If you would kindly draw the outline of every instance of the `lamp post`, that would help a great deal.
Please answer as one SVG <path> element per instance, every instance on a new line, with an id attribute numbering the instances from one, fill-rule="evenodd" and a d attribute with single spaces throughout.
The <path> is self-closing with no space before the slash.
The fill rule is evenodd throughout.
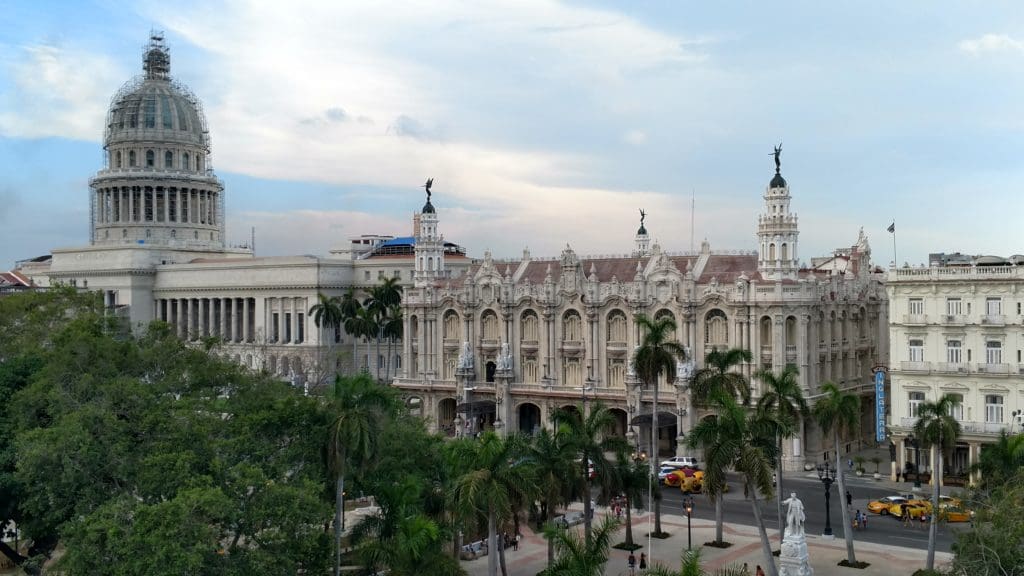
<path id="1" fill-rule="evenodd" d="M 836 477 L 836 470 L 831 468 L 827 459 L 823 464 L 818 465 L 817 470 L 818 475 L 825 489 L 825 526 L 823 536 L 827 538 L 832 538 L 833 534 L 830 521 L 830 488 Z"/>
<path id="2" fill-rule="evenodd" d="M 914 448 L 915 458 L 915 478 L 913 486 L 914 491 L 921 488 L 920 477 L 921 472 L 920 467 L 920 448 L 919 450 L 920 441 L 911 434 L 907 438 L 907 443 Z"/>
<path id="3" fill-rule="evenodd" d="M 687 517 L 688 548 L 688 550 L 692 550 L 692 541 L 691 518 L 694 507 L 694 501 L 691 495 L 684 496 L 683 503 L 682 501 Z"/>
<path id="4" fill-rule="evenodd" d="M 471 393 L 476 390 L 476 387 L 468 386 L 464 388 L 467 419 L 467 423 L 471 423 L 468 436 L 472 438 L 474 435 L 473 430 L 476 428 L 475 411 L 472 406 L 471 399 Z"/>

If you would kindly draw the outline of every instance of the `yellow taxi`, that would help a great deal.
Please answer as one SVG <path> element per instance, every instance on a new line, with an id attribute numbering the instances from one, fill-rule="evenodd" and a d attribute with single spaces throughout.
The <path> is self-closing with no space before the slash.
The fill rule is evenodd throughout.
<path id="1" fill-rule="evenodd" d="M 911 518 L 918 518 L 923 514 L 929 514 L 932 509 L 931 503 L 925 500 L 919 499 L 910 499 L 903 502 L 891 504 L 888 513 L 893 516 L 901 519 L 908 512 Z"/>
<path id="2" fill-rule="evenodd" d="M 872 513 L 883 515 L 887 515 L 890 514 L 890 508 L 894 505 L 901 505 L 909 501 L 909 498 L 902 496 L 889 496 L 870 502 L 867 506 L 867 510 Z"/>
<path id="3" fill-rule="evenodd" d="M 940 520 L 948 522 L 967 522 L 971 520 L 974 514 L 974 511 L 966 510 L 959 506 L 949 506 L 944 508 L 940 508 L 939 515 Z"/>

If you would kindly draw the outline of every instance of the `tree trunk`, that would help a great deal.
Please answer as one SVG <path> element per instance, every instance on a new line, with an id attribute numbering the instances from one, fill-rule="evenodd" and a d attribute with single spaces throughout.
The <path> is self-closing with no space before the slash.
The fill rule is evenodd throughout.
<path id="1" fill-rule="evenodd" d="M 632 499 L 627 496 L 625 504 L 626 526 L 625 525 L 626 535 L 625 543 L 630 546 L 634 545 L 631 517 L 631 513 Z"/>
<path id="2" fill-rule="evenodd" d="M 585 536 L 585 540 L 589 547 L 591 541 L 592 531 L 592 527 L 591 516 L 592 512 L 591 501 L 591 491 L 589 473 L 589 463 L 588 454 L 584 451 L 583 457 L 584 493 L 582 497 L 583 501 Z"/>
<path id="3" fill-rule="evenodd" d="M 382 330 L 378 328 L 378 334 L 376 339 L 375 366 L 374 371 L 375 377 L 378 381 L 381 380 L 380 367 L 380 347 L 382 334 Z"/>
<path id="4" fill-rule="evenodd" d="M 546 524 L 550 525 L 553 521 L 555 515 L 554 510 L 555 501 L 553 498 L 549 498 L 546 507 Z M 546 537 L 548 554 L 548 562 L 547 566 L 550 567 L 554 562 L 554 540 Z"/>
<path id="5" fill-rule="evenodd" d="M 782 513 L 782 496 L 783 492 L 782 469 L 782 461 L 783 439 L 781 435 L 778 438 L 778 460 L 776 470 L 776 495 L 778 527 L 780 547 L 781 551 L 781 544 L 784 538 L 784 530 L 785 524 L 784 517 Z"/>
<path id="6" fill-rule="evenodd" d="M 491 508 L 488 513 L 488 576 L 497 576 L 498 565 L 497 538 L 497 531 L 495 511 Z"/>
<path id="7" fill-rule="evenodd" d="M 353 367 L 352 374 L 353 376 L 358 373 L 358 337 L 354 334 L 352 335 L 353 341 L 353 346 L 352 369 Z"/>
<path id="8" fill-rule="evenodd" d="M 930 520 L 929 537 L 926 561 L 926 569 L 930 571 L 934 569 L 935 551 L 935 545 L 937 533 L 937 518 L 939 510 L 939 506 L 940 484 L 943 472 L 943 467 L 942 440 L 940 435 L 939 442 L 935 447 L 936 457 L 932 460 L 937 463 L 937 467 L 933 471 L 932 479 L 933 481 L 933 509 Z"/>
<path id="9" fill-rule="evenodd" d="M 759 532 L 762 548 L 768 568 L 768 576 L 778 576 L 777 568 L 775 564 L 771 546 L 763 520 L 758 498 L 756 488 L 748 485 L 754 516 Z"/>
<path id="10" fill-rule="evenodd" d="M 659 440 L 659 409 L 658 402 L 659 384 L 656 377 L 653 386 L 653 399 L 652 420 L 651 443 L 651 470 L 652 478 L 656 479 L 658 470 L 659 446 L 658 442 Z M 654 532 L 659 535 L 662 533 L 661 526 L 660 501 L 653 493 L 654 489 L 652 486 L 653 511 L 655 523 Z"/>
<path id="11" fill-rule="evenodd" d="M 499 543 L 498 547 L 499 561 L 500 568 L 502 576 L 508 576 L 505 554 L 507 543 L 504 538 L 504 534 L 498 536 Z"/>
<path id="12" fill-rule="evenodd" d="M 724 501 L 723 503 L 724 493 L 718 495 L 715 500 L 715 510 L 716 532 L 715 541 L 718 543 L 724 543 L 723 529 L 724 525 Z"/>
<path id="13" fill-rule="evenodd" d="M 344 518 L 343 514 L 344 506 L 344 483 L 343 472 L 336 478 L 336 501 L 335 524 L 335 559 L 334 576 L 340 576 L 341 552 L 341 539 L 342 535 Z"/>
<path id="14" fill-rule="evenodd" d="M 28 558 L 22 555 L 12 548 L 4 541 L 0 540 L 0 554 L 4 555 L 18 566 L 24 563 Z"/>
<path id="15" fill-rule="evenodd" d="M 856 560 L 853 542 L 853 532 L 850 517 L 850 513 L 845 504 L 845 494 L 846 490 L 844 472 L 840 460 L 840 448 L 838 427 L 834 430 L 834 435 L 836 458 L 836 474 L 837 478 L 839 507 L 841 512 L 844 536 L 847 549 L 847 559 L 849 564 L 856 565 Z"/>
<path id="16" fill-rule="evenodd" d="M 388 338 L 387 355 L 385 364 L 386 366 L 386 380 L 390 382 L 391 378 L 391 371 L 392 347 L 394 339 L 389 336 Z"/>

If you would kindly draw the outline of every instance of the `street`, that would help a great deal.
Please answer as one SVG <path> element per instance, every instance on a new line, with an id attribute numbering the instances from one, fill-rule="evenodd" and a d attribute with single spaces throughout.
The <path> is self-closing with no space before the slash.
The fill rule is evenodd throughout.
<path id="1" fill-rule="evenodd" d="M 927 546 L 928 532 L 917 522 L 911 527 L 905 527 L 895 518 L 868 513 L 867 530 L 856 530 L 855 541 L 864 541 L 919 549 Z M 784 477 L 784 499 L 793 491 L 804 502 L 807 534 L 823 534 L 825 522 L 824 488 L 813 472 L 794 472 L 792 476 Z M 738 475 L 730 475 L 730 492 L 725 495 L 724 521 L 733 524 L 754 525 L 750 502 L 745 499 Z M 847 477 L 847 486 L 853 497 L 852 513 L 859 509 L 864 513 L 868 502 L 894 493 L 891 489 L 877 486 L 869 477 L 855 477 Z M 841 507 L 846 500 L 835 483 L 831 490 L 831 527 L 837 540 L 844 539 L 844 530 L 852 528 L 843 525 Z M 662 513 L 685 515 L 682 504 L 683 494 L 677 489 L 663 487 Z M 968 525 L 939 523 L 936 550 L 949 552 L 955 537 L 955 531 Z M 762 504 L 762 514 L 769 536 L 776 536 L 778 527 L 775 498 Z M 704 494 L 694 494 L 694 518 L 714 520 L 714 507 Z"/>

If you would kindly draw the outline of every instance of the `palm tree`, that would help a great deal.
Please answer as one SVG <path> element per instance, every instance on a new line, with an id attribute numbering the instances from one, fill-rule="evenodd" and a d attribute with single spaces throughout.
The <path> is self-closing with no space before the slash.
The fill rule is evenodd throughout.
<path id="1" fill-rule="evenodd" d="M 561 435 L 565 442 L 580 460 L 581 470 L 577 470 L 577 478 L 581 478 L 585 533 L 588 541 L 592 533 L 591 484 L 589 466 L 591 462 L 599 482 L 608 482 L 611 476 L 613 467 L 604 454 L 624 452 L 629 449 L 628 444 L 624 438 L 607 435 L 607 431 L 613 428 L 616 421 L 609 409 L 599 401 L 595 401 L 587 414 L 585 406 L 572 410 L 560 409 L 554 413 L 552 418 L 557 428 L 556 434 Z"/>
<path id="2" fill-rule="evenodd" d="M 552 433 L 546 428 L 542 428 L 533 438 L 529 448 L 528 456 L 537 479 L 537 485 L 542 501 L 543 510 L 547 524 L 553 522 L 557 506 L 568 501 L 567 495 L 572 485 L 574 453 L 571 446 L 565 442 L 565 436 Z M 548 540 L 548 567 L 554 562 L 554 540 Z"/>
<path id="3" fill-rule="evenodd" d="M 354 369 L 357 362 L 358 352 L 357 348 L 359 335 L 349 330 L 350 324 L 358 316 L 358 311 L 362 308 L 362 304 L 356 295 L 355 288 L 351 286 L 342 296 L 339 303 L 341 314 L 341 324 L 345 329 L 353 338 L 353 351 L 352 360 Z M 356 373 L 355 368 L 352 373 Z"/>
<path id="4" fill-rule="evenodd" d="M 620 523 L 617 519 L 609 516 L 596 526 L 592 533 L 582 538 L 573 531 L 557 528 L 551 525 L 546 528 L 544 536 L 553 541 L 558 553 L 558 557 L 554 564 L 541 573 L 545 576 L 602 576 L 609 557 L 612 536 Z"/>
<path id="5" fill-rule="evenodd" d="M 935 402 L 924 402 L 919 406 L 918 419 L 913 428 L 915 436 L 920 439 L 925 447 L 932 447 L 937 465 L 932 475 L 933 492 L 931 521 L 929 535 L 929 542 L 925 568 L 930 571 L 934 570 L 935 545 L 939 507 L 939 490 L 943 473 L 943 453 L 954 448 L 961 431 L 960 423 L 952 416 L 952 409 L 959 399 L 951 394 L 945 394 Z"/>
<path id="6" fill-rule="evenodd" d="M 535 488 L 535 477 L 533 469 L 522 457 L 526 452 L 526 441 L 516 434 L 504 439 L 489 431 L 478 440 L 462 439 L 451 442 L 451 450 L 462 471 L 455 483 L 453 499 L 457 507 L 467 516 L 486 515 L 488 530 L 488 576 L 496 576 L 498 568 L 498 523 L 511 517 L 513 513 L 512 506 L 513 501 L 526 501 Z"/>
<path id="7" fill-rule="evenodd" d="M 731 467 L 744 476 L 744 493 L 751 502 L 754 516 L 759 530 L 766 563 L 772 576 L 777 575 L 770 542 L 763 522 L 758 495 L 763 494 L 770 497 L 772 493 L 772 464 L 777 456 L 775 436 L 777 425 L 770 414 L 763 411 L 748 412 L 730 395 L 723 390 L 717 390 L 710 400 L 716 409 L 716 417 L 704 419 L 690 431 L 691 446 L 704 448 L 706 466 L 705 483 L 717 484 L 723 480 L 725 468 Z"/>
<path id="8" fill-rule="evenodd" d="M 769 413 L 774 417 L 773 421 L 779 425 L 776 431 L 778 461 L 775 468 L 776 480 L 776 497 L 780 546 L 784 535 L 784 517 L 782 513 L 783 475 L 781 458 L 783 453 L 783 439 L 791 437 L 799 431 L 801 422 L 810 413 L 797 379 L 799 371 L 795 365 L 787 364 L 783 371 L 777 375 L 772 370 L 759 370 L 756 375 L 763 384 L 762 393 L 758 403 L 758 410 Z"/>
<path id="9" fill-rule="evenodd" d="M 677 327 L 672 316 L 664 316 L 653 319 L 643 314 L 637 314 L 633 319 L 643 332 L 643 339 L 635 354 L 634 363 L 636 373 L 645 386 L 653 389 L 653 399 L 651 431 L 651 471 L 652 481 L 656 476 L 658 461 L 659 409 L 658 402 L 659 380 L 663 373 L 668 383 L 673 383 L 676 377 L 675 368 L 677 361 L 685 360 L 686 352 L 682 344 L 668 339 Z M 656 499 L 654 503 L 655 527 L 655 535 L 661 536 L 663 532 L 661 526 L 660 501 Z"/>
<path id="10" fill-rule="evenodd" d="M 705 356 L 705 367 L 695 372 L 691 385 L 691 392 L 694 404 L 701 406 L 711 406 L 716 395 L 725 394 L 734 398 L 740 397 L 745 405 L 749 402 L 750 394 L 749 383 L 743 374 L 735 370 L 741 363 L 752 361 L 752 355 L 748 350 L 737 348 L 725 350 L 714 349 Z M 722 497 L 726 487 L 725 471 L 732 465 L 728 459 L 712 458 L 705 452 L 704 458 L 706 473 L 703 483 L 705 492 L 715 507 L 716 536 L 714 541 L 718 544 L 724 544 L 724 503 Z"/>
<path id="11" fill-rule="evenodd" d="M 379 363 L 381 338 L 383 338 L 388 315 L 392 307 L 400 306 L 401 300 L 402 288 L 397 277 L 385 278 L 382 283 L 372 288 L 370 297 L 366 303 L 366 307 L 371 311 L 375 324 L 376 331 L 374 335 L 377 343 L 377 349 L 376 353 L 378 365 L 375 374 L 380 379 Z"/>
<path id="12" fill-rule="evenodd" d="M 356 309 L 355 315 L 345 321 L 345 330 L 353 336 L 354 342 L 354 350 L 359 338 L 373 338 L 378 332 L 376 322 L 372 312 L 364 306 Z M 369 372 L 369 360 L 364 368 Z"/>
<path id="13" fill-rule="evenodd" d="M 735 397 L 739 396 L 745 406 L 749 402 L 751 393 L 749 383 L 744 375 L 734 370 L 742 363 L 752 361 L 752 355 L 749 350 L 737 348 L 725 350 L 714 349 L 705 356 L 705 367 L 695 372 L 691 388 L 695 402 L 701 405 L 708 405 L 713 395 L 713 390 L 723 390 Z"/>
<path id="14" fill-rule="evenodd" d="M 832 431 L 835 456 L 835 463 L 838 492 L 842 496 L 846 491 L 844 471 L 840 461 L 840 432 L 854 433 L 858 428 L 860 415 L 860 398 L 855 394 L 842 391 L 833 382 L 825 382 L 821 388 L 823 396 L 818 399 L 812 410 L 814 416 L 825 435 Z M 845 505 L 840 505 L 847 549 L 847 563 L 852 566 L 857 565 L 853 544 L 853 535 L 849 515 L 849 511 Z"/>
<path id="15" fill-rule="evenodd" d="M 319 330 L 322 339 L 327 332 L 328 361 L 329 365 L 327 370 L 322 372 L 332 378 L 336 373 L 336 366 L 333 353 L 335 330 L 344 322 L 340 298 L 334 297 L 328 297 L 318 292 L 318 303 L 312 306 L 308 312 L 312 317 Z"/>
<path id="16" fill-rule="evenodd" d="M 995 443 L 987 445 L 981 450 L 978 461 L 972 466 L 972 470 L 980 473 L 982 486 L 987 488 L 1001 485 L 1005 483 L 1024 467 L 1024 434 L 1009 435 L 1004 429 Z"/>
<path id="17" fill-rule="evenodd" d="M 631 511 L 634 504 L 641 510 L 643 506 L 643 497 L 650 487 L 649 468 L 641 462 L 632 459 L 623 454 L 619 454 L 616 461 L 613 478 L 614 483 L 612 493 L 622 493 L 625 497 L 625 544 L 631 548 L 634 544 L 631 517 Z"/>
<path id="18" fill-rule="evenodd" d="M 344 492 L 344 483 L 346 468 L 349 464 L 360 467 L 374 456 L 378 449 L 378 440 L 388 419 L 398 413 L 401 403 L 392 389 L 378 386 L 366 374 L 347 378 L 337 377 L 328 397 L 328 409 L 333 416 L 327 434 L 327 454 L 329 468 L 334 478 L 336 506 L 335 517 L 335 576 L 340 572 L 341 547 L 340 543 L 343 526 Z"/>
<path id="19" fill-rule="evenodd" d="M 698 548 L 690 550 L 682 550 L 680 559 L 681 565 L 678 571 L 672 570 L 664 566 L 655 566 L 644 572 L 644 576 L 749 576 L 749 572 L 744 571 L 740 566 L 732 565 L 720 568 L 709 574 L 701 567 L 700 562 L 701 550 Z"/>
<path id="20" fill-rule="evenodd" d="M 391 371 L 392 345 L 403 337 L 403 316 L 401 306 L 397 304 L 389 306 L 385 315 L 383 333 L 387 340 L 388 344 L 386 366 L 386 378 L 389 382 L 391 378 Z"/>

